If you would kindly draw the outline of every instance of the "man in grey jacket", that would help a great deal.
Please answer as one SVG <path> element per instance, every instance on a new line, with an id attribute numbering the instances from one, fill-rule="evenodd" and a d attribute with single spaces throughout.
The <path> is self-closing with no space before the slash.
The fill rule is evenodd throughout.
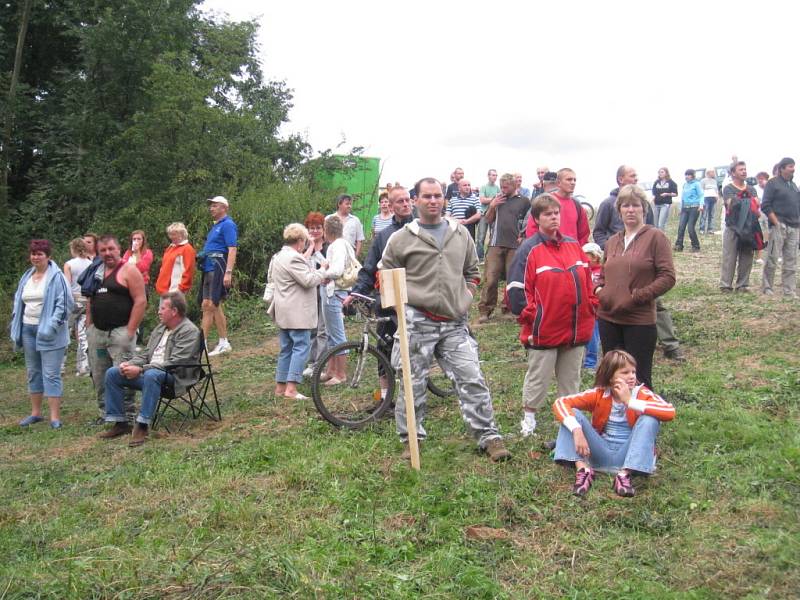
<path id="1" fill-rule="evenodd" d="M 479 365 L 477 344 L 467 329 L 467 314 L 479 281 L 478 260 L 474 241 L 464 226 L 451 219 L 443 219 L 441 212 L 444 200 L 441 185 L 435 178 L 424 178 L 415 185 L 416 206 L 419 218 L 394 233 L 387 242 L 379 268 L 384 269 L 406 268 L 408 304 L 406 309 L 412 383 L 418 435 L 421 441 L 427 436 L 423 425 L 426 403 L 426 384 L 432 360 L 437 356 L 444 371 L 454 380 L 463 418 L 481 448 L 495 462 L 512 457 L 505 447 L 494 420 L 491 397 Z M 405 445 L 404 458 L 410 458 L 404 402 L 396 402 L 395 414 L 397 431 Z M 395 343 L 392 355 L 393 366 L 400 368 L 400 345 Z"/>
<path id="2" fill-rule="evenodd" d="M 186 299 L 180 291 L 166 293 L 161 298 L 158 314 L 160 323 L 150 336 L 146 350 L 136 355 L 130 360 L 107 370 L 105 378 L 105 392 L 106 422 L 113 423 L 112 427 L 99 434 L 99 438 L 110 439 L 129 433 L 131 429 L 124 414 L 123 399 L 126 388 L 142 391 L 142 401 L 129 446 L 134 447 L 141 446 L 147 439 L 148 431 L 161 395 L 161 388 L 164 383 L 173 383 L 176 394 L 180 394 L 197 379 L 197 368 L 177 368 L 172 375 L 162 370 L 164 366 L 183 363 L 198 363 L 200 350 L 200 331 L 186 316 Z"/>

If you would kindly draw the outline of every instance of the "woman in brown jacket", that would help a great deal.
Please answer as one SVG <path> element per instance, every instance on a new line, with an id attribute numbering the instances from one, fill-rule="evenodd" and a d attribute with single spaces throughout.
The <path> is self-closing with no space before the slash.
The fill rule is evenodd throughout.
<path id="1" fill-rule="evenodd" d="M 653 356 L 657 340 L 655 299 L 670 290 L 675 284 L 675 272 L 669 240 L 661 230 L 644 223 L 647 199 L 643 190 L 635 185 L 625 185 L 617 195 L 616 206 L 624 225 L 624 230 L 610 237 L 606 244 L 603 274 L 596 290 L 600 304 L 598 315 L 599 329 L 603 351 L 622 349 L 630 353 L 636 359 L 639 378 L 648 388 L 653 389 L 651 378 Z"/>
<path id="2" fill-rule="evenodd" d="M 317 327 L 317 287 L 327 276 L 327 263 L 322 264 L 323 269 L 315 270 L 309 260 L 315 246 L 309 243 L 308 229 L 298 223 L 292 223 L 283 230 L 284 245 L 279 253 L 275 255 L 272 265 L 272 281 L 274 285 L 274 296 L 268 311 L 279 329 L 280 348 L 277 365 L 275 394 L 296 399 L 307 399 L 297 389 L 297 384 L 302 381 L 302 375 L 310 349 L 310 331 Z"/>

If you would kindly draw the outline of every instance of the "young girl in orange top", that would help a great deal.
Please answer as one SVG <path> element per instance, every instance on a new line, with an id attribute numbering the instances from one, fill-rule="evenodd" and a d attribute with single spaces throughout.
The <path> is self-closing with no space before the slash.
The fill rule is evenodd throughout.
<path id="1" fill-rule="evenodd" d="M 636 493 L 631 481 L 631 474 L 650 475 L 655 469 L 655 443 L 661 421 L 671 421 L 675 415 L 674 407 L 636 380 L 636 360 L 627 351 L 611 350 L 604 355 L 596 371 L 594 388 L 578 394 L 558 398 L 553 406 L 554 415 L 562 424 L 557 438 L 554 461 L 564 464 L 574 464 L 577 471 L 573 494 L 584 497 L 592 485 L 595 471 L 616 473 L 612 489 L 620 496 L 629 497 Z M 591 413 L 591 421 L 583 414 L 582 410 Z"/>

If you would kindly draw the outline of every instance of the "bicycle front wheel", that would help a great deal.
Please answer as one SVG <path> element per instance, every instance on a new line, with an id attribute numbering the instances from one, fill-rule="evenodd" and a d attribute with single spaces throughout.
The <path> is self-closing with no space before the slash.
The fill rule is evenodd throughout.
<path id="1" fill-rule="evenodd" d="M 335 426 L 353 429 L 358 429 L 377 421 L 384 415 L 391 405 L 394 398 L 395 386 L 395 374 L 388 359 L 371 344 L 364 349 L 360 342 L 350 341 L 338 345 L 325 352 L 317 363 L 312 378 L 312 395 L 315 406 L 322 417 Z M 327 370 L 333 371 L 332 362 L 339 354 L 345 362 L 346 379 L 335 385 L 326 385 Z"/>

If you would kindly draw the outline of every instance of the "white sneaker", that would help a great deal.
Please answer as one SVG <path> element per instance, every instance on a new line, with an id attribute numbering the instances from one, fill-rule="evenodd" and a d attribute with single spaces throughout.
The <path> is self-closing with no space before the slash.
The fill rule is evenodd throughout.
<path id="1" fill-rule="evenodd" d="M 305 377 L 311 377 L 313 374 L 313 368 L 309 366 L 310 367 L 306 367 L 301 374 Z"/>
<path id="2" fill-rule="evenodd" d="M 534 433 L 536 428 L 536 420 L 535 413 L 527 411 L 525 411 L 523 420 L 520 423 L 521 429 L 521 433 L 522 437 L 528 437 Z"/>
<path id="3" fill-rule="evenodd" d="M 232 345 L 228 342 L 223 343 L 218 343 L 214 349 L 207 354 L 210 356 L 215 356 L 223 353 L 232 351 Z"/>

